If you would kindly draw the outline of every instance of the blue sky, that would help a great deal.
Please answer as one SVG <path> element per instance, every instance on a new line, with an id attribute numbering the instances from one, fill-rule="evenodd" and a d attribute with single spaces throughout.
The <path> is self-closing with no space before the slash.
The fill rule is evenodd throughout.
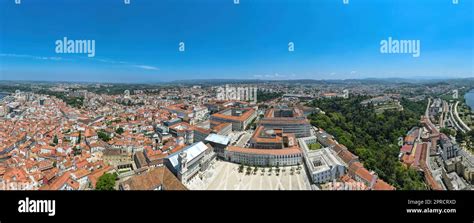
<path id="1" fill-rule="evenodd" d="M 13 0 L 0 0 L 0 80 L 37 80 L 139 82 L 218 78 L 259 79 L 336 79 L 378 77 L 474 77 L 474 0 L 459 0 L 459 4 L 453 5 L 451 0 L 350 0 L 348 5 L 344 5 L 341 0 L 240 0 L 240 5 L 234 5 L 232 0 L 131 0 L 131 5 L 125 5 L 122 0 L 41 0 L 21 0 L 21 5 L 16 5 Z M 411 54 L 380 54 L 380 41 L 389 37 L 400 40 L 421 40 L 421 56 L 415 59 Z M 86 54 L 59 54 L 55 52 L 55 41 L 64 37 L 75 40 L 95 40 L 95 57 L 89 59 Z M 288 52 L 288 42 L 295 43 L 295 52 Z M 181 41 L 185 43 L 186 52 L 179 52 L 178 48 Z"/>

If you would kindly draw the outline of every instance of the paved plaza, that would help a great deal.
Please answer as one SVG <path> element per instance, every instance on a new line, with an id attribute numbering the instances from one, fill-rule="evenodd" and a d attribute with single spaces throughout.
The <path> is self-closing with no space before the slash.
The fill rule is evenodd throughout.
<path id="1" fill-rule="evenodd" d="M 298 171 L 296 167 L 293 167 L 294 170 L 292 175 L 291 167 L 280 167 L 280 173 L 277 175 L 275 166 L 270 174 L 269 168 L 258 167 L 257 172 L 251 171 L 251 173 L 247 175 L 247 167 L 244 168 L 243 172 L 239 172 L 239 164 L 222 161 L 216 161 L 213 166 L 208 172 L 205 177 L 199 178 L 198 176 L 186 185 L 190 190 L 310 190 L 311 188 L 303 166 Z M 265 172 L 261 171 L 265 168 Z"/>

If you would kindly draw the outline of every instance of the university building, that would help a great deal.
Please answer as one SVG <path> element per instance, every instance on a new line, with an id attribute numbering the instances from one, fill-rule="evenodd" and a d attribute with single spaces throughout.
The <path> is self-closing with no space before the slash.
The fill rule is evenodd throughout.
<path id="1" fill-rule="evenodd" d="M 290 148 L 280 149 L 267 149 L 245 148 L 234 146 L 228 146 L 225 152 L 225 159 L 228 161 L 241 164 L 252 166 L 287 166 L 298 165 L 303 163 L 303 156 L 301 151 L 299 147 L 295 146 Z"/>
<path id="2" fill-rule="evenodd" d="M 229 108 L 214 114 L 210 116 L 212 117 L 210 119 L 211 123 L 211 128 L 215 128 L 218 125 L 222 123 L 231 123 L 232 125 L 232 130 L 235 131 L 241 131 L 245 130 L 252 121 L 252 120 L 256 118 L 256 111 L 252 108 Z"/>
<path id="3" fill-rule="evenodd" d="M 259 126 L 263 126 L 268 129 L 282 129 L 283 133 L 293 133 L 297 138 L 311 136 L 311 126 L 309 122 L 304 115 L 303 111 L 297 108 L 274 108 L 267 110 L 264 116 L 259 122 Z"/>
<path id="4" fill-rule="evenodd" d="M 328 147 L 326 147 L 316 150 L 310 150 L 308 146 L 312 144 L 317 143 L 317 139 L 314 135 L 310 137 L 302 138 L 298 139 L 300 147 L 301 147 L 304 154 L 304 160 L 307 167 L 313 183 L 321 184 L 327 182 L 339 179 L 346 173 L 347 168 L 343 161 L 339 158 L 335 152 Z"/>
<path id="5" fill-rule="evenodd" d="M 266 129 L 262 126 L 258 126 L 250 140 L 250 147 L 254 148 L 263 149 L 281 149 L 289 147 L 292 147 L 296 145 L 296 139 L 294 134 L 283 133 L 283 129 Z"/>
<path id="6" fill-rule="evenodd" d="M 212 146 L 208 144 L 207 145 L 202 142 L 198 142 L 186 147 L 179 152 L 174 153 L 169 156 L 165 159 L 165 164 L 170 170 L 181 182 L 185 183 L 194 177 L 198 176 L 206 171 L 210 165 L 215 159 L 216 155 L 213 150 Z"/>
<path id="7" fill-rule="evenodd" d="M 230 137 L 225 136 L 212 133 L 205 139 L 205 143 L 209 143 L 213 148 L 218 157 L 221 158 L 225 157 L 225 150 L 228 145 L 229 145 L 230 141 Z"/>

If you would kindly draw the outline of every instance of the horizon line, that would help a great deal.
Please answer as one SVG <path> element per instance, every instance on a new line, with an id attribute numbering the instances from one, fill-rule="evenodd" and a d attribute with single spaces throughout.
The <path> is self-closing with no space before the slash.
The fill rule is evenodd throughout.
<path id="1" fill-rule="evenodd" d="M 191 79 L 181 79 L 165 81 L 152 81 L 122 82 L 102 81 L 82 80 L 84 81 L 64 80 L 26 80 L 4 79 L 0 79 L 0 82 L 25 82 L 62 83 L 84 83 L 95 84 L 99 83 L 110 84 L 162 84 L 171 83 L 188 82 L 211 81 L 254 81 L 265 82 L 296 81 L 344 81 L 367 80 L 407 80 L 430 81 L 452 80 L 463 79 L 474 79 L 474 76 L 470 77 L 440 77 L 420 76 L 416 77 L 371 77 L 351 78 L 347 78 L 319 79 L 305 78 L 297 79 L 261 79 L 253 78 L 255 79 L 247 78 L 249 79 L 241 78 L 242 79 L 234 78 L 213 78 Z"/>

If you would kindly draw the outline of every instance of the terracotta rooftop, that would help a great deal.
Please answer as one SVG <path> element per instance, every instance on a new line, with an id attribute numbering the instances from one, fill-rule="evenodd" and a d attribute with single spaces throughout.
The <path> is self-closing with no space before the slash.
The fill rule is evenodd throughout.
<path id="1" fill-rule="evenodd" d="M 163 190 L 188 190 L 171 172 L 167 167 L 161 166 L 163 167 L 154 168 L 146 172 L 139 175 L 134 176 L 120 184 L 124 190 L 153 190 L 161 186 Z"/>
<path id="2" fill-rule="evenodd" d="M 380 179 L 377 179 L 377 180 L 373 188 L 373 190 L 395 190 L 396 188 L 391 185 Z"/>
<path id="3" fill-rule="evenodd" d="M 400 152 L 405 153 L 411 153 L 412 149 L 413 149 L 413 145 L 406 144 L 402 146 L 400 150 Z"/>
<path id="4" fill-rule="evenodd" d="M 222 113 L 223 112 L 228 110 L 226 110 L 222 111 L 222 112 L 216 113 L 211 116 L 213 116 L 217 118 L 227 119 L 229 120 L 242 122 L 248 119 L 255 111 L 254 109 L 250 108 L 246 109 L 243 109 L 245 112 L 239 116 L 235 116 L 222 114 Z"/>
<path id="5" fill-rule="evenodd" d="M 79 183 L 71 178 L 71 172 L 68 171 L 59 177 L 54 180 L 50 185 L 47 185 L 41 188 L 41 189 L 46 190 L 58 190 L 64 186 L 66 184 L 73 188 L 74 189 L 79 189 Z"/>
<path id="6" fill-rule="evenodd" d="M 232 124 L 230 123 L 222 122 L 224 123 L 220 123 L 213 127 L 213 130 L 217 132 L 221 131 L 222 129 Z"/>

